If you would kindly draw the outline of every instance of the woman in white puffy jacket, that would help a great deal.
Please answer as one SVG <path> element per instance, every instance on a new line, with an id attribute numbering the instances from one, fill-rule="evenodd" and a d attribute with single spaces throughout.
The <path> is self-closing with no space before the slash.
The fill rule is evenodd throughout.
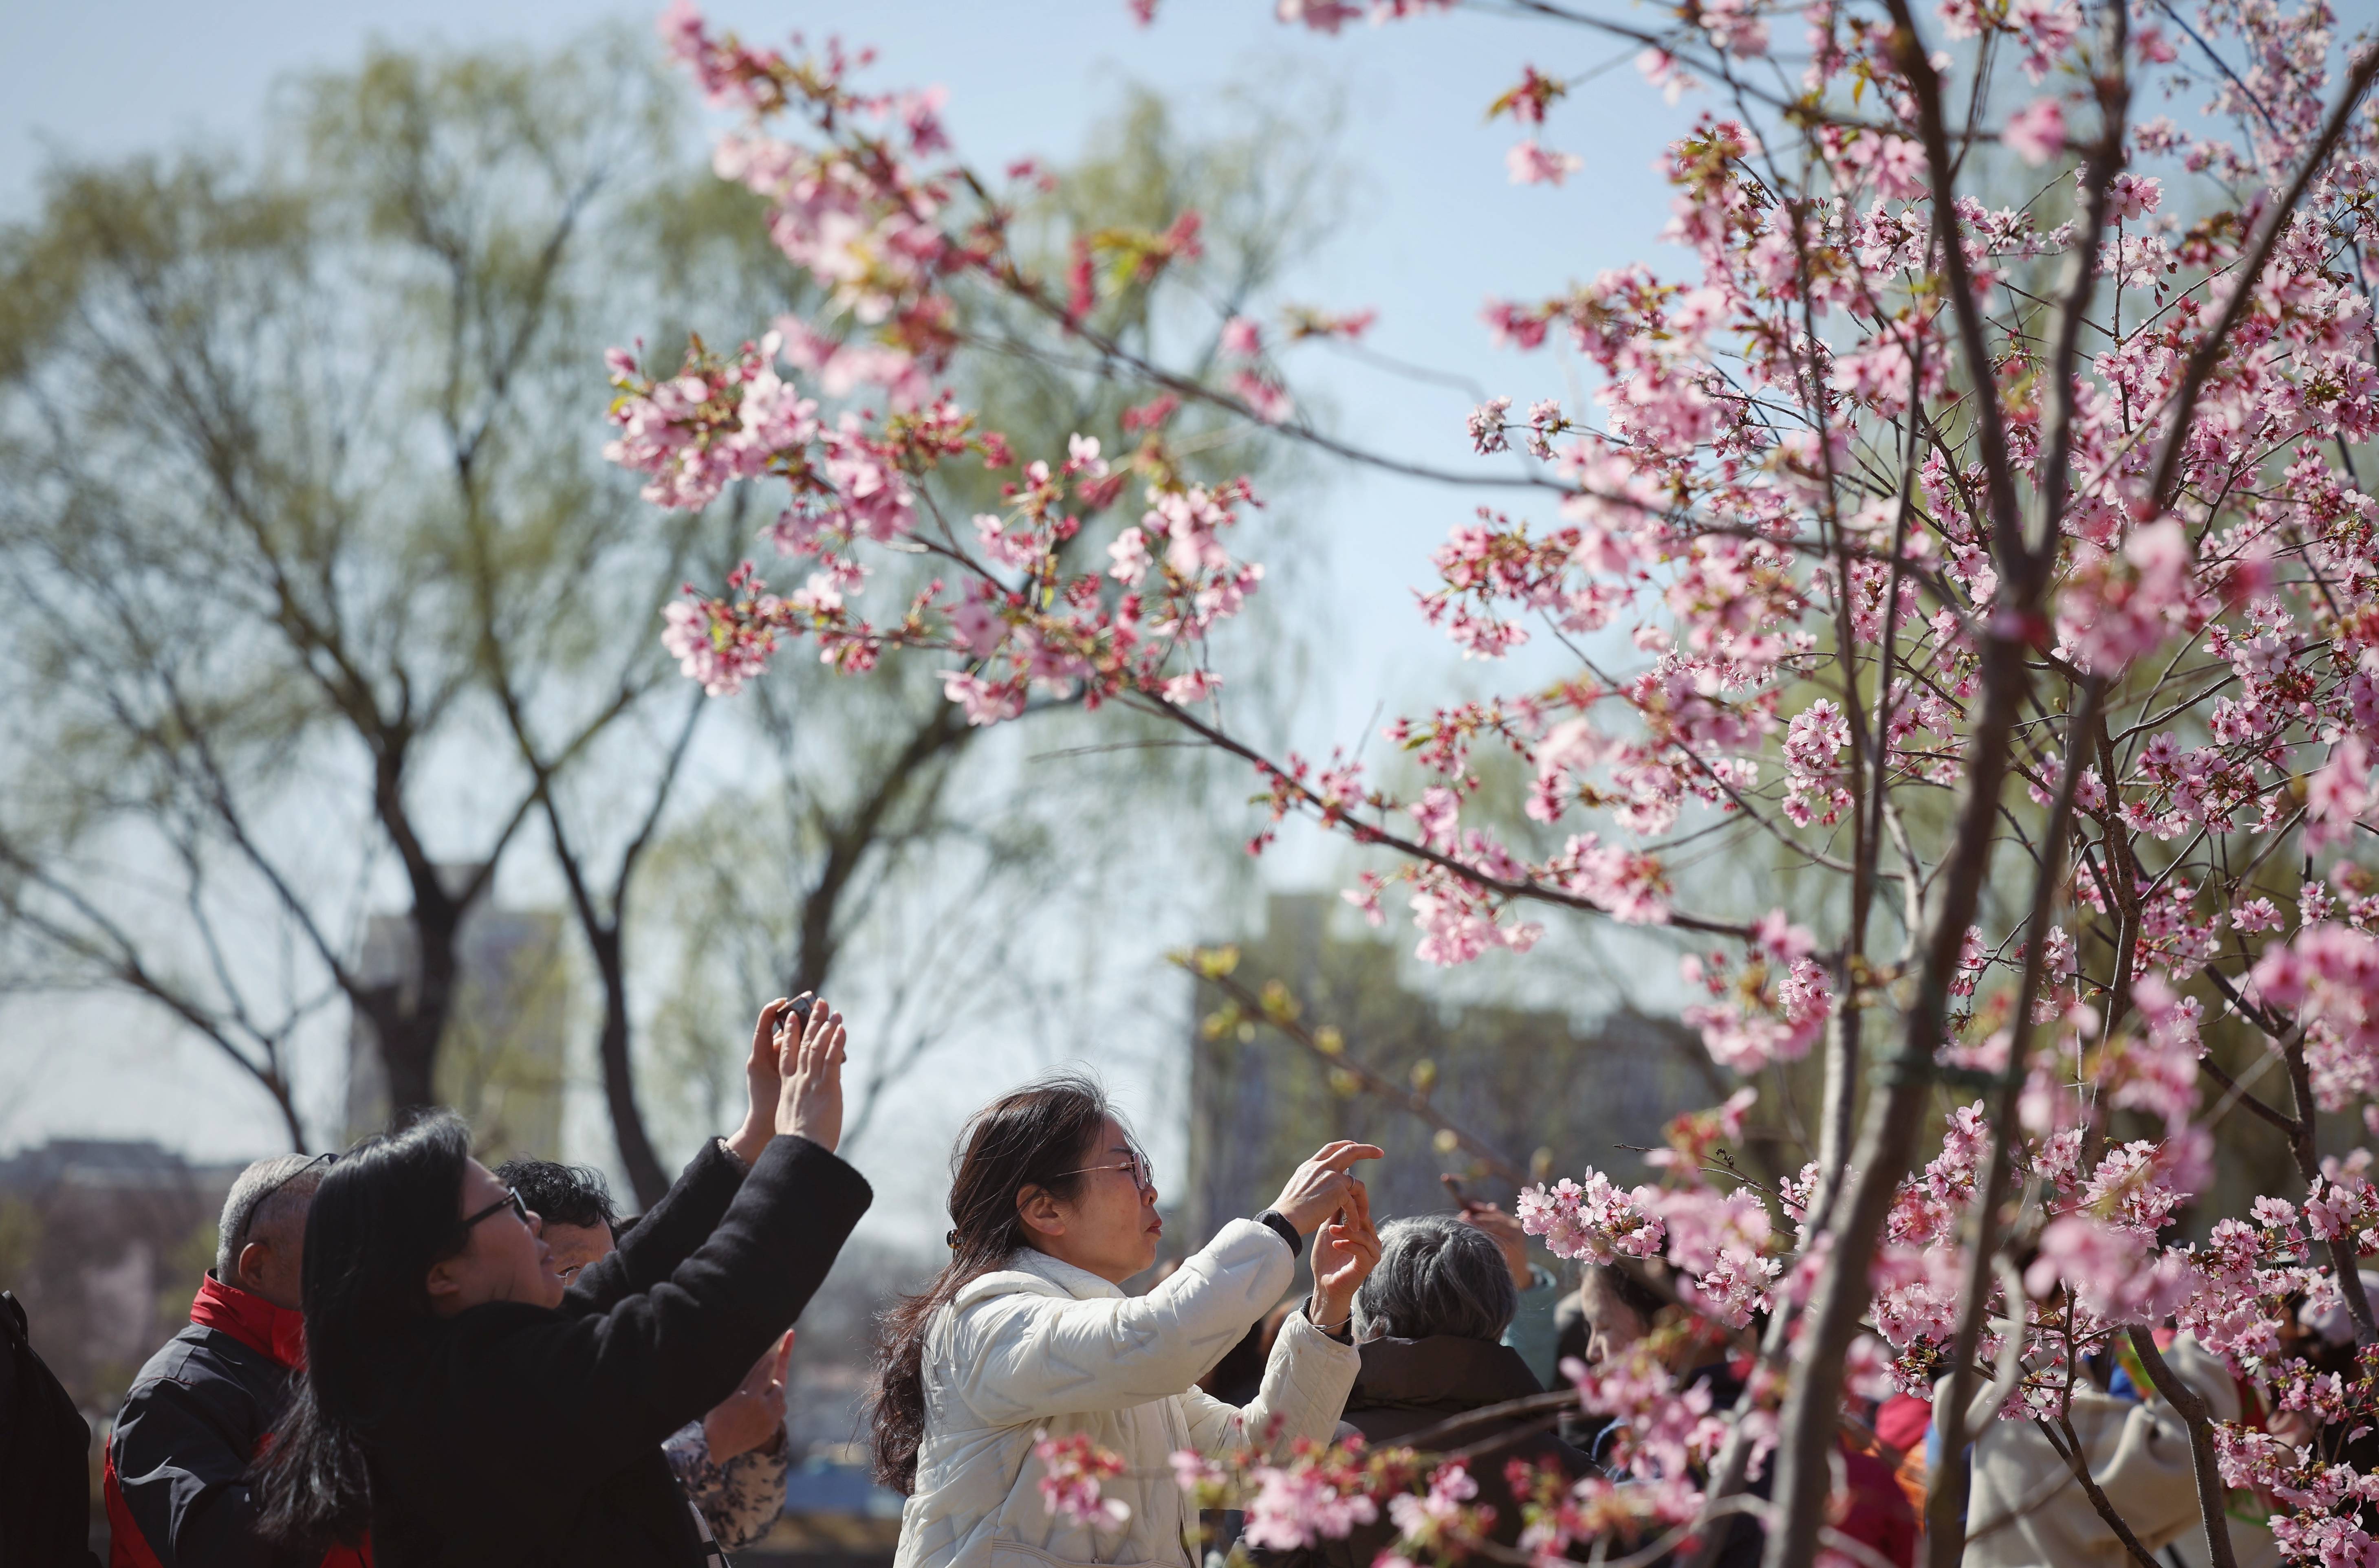
<path id="1" fill-rule="evenodd" d="M 1380 1254 L 1364 1191 L 1347 1166 L 1383 1154 L 1373 1145 L 1333 1142 L 1296 1170 L 1272 1211 L 1231 1224 L 1147 1296 L 1127 1297 L 1120 1283 L 1153 1264 L 1161 1230 L 1150 1167 L 1094 1083 L 1060 1076 L 1029 1085 L 980 1112 L 962 1135 L 952 1175 L 950 1262 L 926 1291 L 900 1301 L 885 1318 L 873 1395 L 877 1478 L 907 1495 L 895 1568 L 1058 1568 L 1089 1563 L 1195 1568 L 1184 1495 L 1174 1481 L 1170 1455 L 1188 1448 L 1208 1455 L 1262 1443 L 1282 1453 L 1299 1437 L 1329 1441 L 1360 1364 L 1346 1331 L 1354 1295 Z M 1090 1525 L 1052 1514 L 1041 1491 L 1036 1435 L 1083 1436 L 1126 1462 L 1103 1495 L 1129 1508 L 1121 1520 Z M 1234 1408 L 1194 1386 L 1291 1285 L 1304 1236 L 1317 1232 L 1314 1296 L 1283 1326 L 1254 1402 Z"/>

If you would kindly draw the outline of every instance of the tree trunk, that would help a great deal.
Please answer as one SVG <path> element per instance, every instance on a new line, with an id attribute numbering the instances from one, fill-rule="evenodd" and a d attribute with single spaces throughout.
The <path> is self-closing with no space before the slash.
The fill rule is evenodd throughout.
<path id="1" fill-rule="evenodd" d="M 441 889 L 433 887 L 426 898 L 417 882 L 415 908 L 410 911 L 413 942 L 412 972 L 368 988 L 351 998 L 371 1025 L 387 1081 L 389 1127 L 400 1125 L 415 1113 L 440 1104 L 434 1084 L 438 1055 L 453 1005 L 457 983 L 456 940 L 461 911 Z"/>
<path id="2" fill-rule="evenodd" d="M 630 1020 L 625 988 L 622 933 L 616 924 L 588 932 L 589 943 L 603 982 L 605 1009 L 598 1043 L 605 1094 L 619 1152 L 640 1208 L 650 1209 L 668 1191 L 669 1181 L 646 1129 L 636 1098 L 630 1048 Z"/>
<path id="3" fill-rule="evenodd" d="M 372 1024 L 388 1086 L 389 1126 L 398 1125 L 411 1113 L 437 1104 L 433 1085 L 437 1044 L 444 1019 L 427 1020 L 418 1008 L 399 1011 L 391 1008 L 373 1014 Z"/>
<path id="4" fill-rule="evenodd" d="M 1762 1560 L 1767 1568 L 1805 1568 L 1815 1558 L 1830 1490 L 1845 1354 L 1869 1300 L 1869 1273 L 1877 1242 L 1900 1180 L 1909 1168 L 1948 1016 L 1948 990 L 1989 862 L 2011 731 L 2027 682 L 2023 645 L 2010 630 L 1998 630 L 1984 644 L 1981 677 L 1986 701 L 1963 758 L 1966 775 L 1951 855 L 1943 871 L 1940 899 L 1931 913 L 1915 997 L 1906 1015 L 1901 1049 L 1883 1072 L 1851 1165 L 1856 1175 L 1850 1190 L 1836 1203 L 1830 1256 L 1812 1296 L 1796 1361 L 1796 1376 L 1782 1414 L 1775 1499 L 1778 1505 Z"/>
<path id="5" fill-rule="evenodd" d="M 305 1132 L 287 1080 L 278 1069 L 274 1068 L 259 1075 L 282 1116 L 290 1140 L 293 1152 L 301 1154 L 310 1153 Z"/>

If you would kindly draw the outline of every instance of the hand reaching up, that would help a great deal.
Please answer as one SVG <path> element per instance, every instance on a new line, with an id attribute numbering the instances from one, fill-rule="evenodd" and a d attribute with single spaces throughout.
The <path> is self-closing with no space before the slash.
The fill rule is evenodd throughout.
<path id="1" fill-rule="evenodd" d="M 844 1060 L 845 1032 L 840 1014 L 831 1013 L 822 997 L 812 1003 L 797 1034 L 791 1019 L 779 1027 L 777 1057 L 780 1086 L 773 1121 L 777 1134 L 803 1136 L 830 1151 L 839 1143 L 843 1114 L 841 1072 Z"/>
<path id="2" fill-rule="evenodd" d="M 1534 1286 L 1534 1276 L 1528 1257 L 1527 1236 L 1517 1218 L 1492 1203 L 1467 1199 L 1459 1218 L 1491 1237 L 1503 1253 L 1516 1289 L 1525 1292 Z"/>
<path id="3" fill-rule="evenodd" d="M 1384 1151 L 1377 1146 L 1341 1140 L 1324 1146 L 1295 1171 L 1272 1207 L 1301 1234 L 1310 1234 L 1346 1205 L 1350 1187 L 1360 1187 L 1346 1172 L 1354 1162 L 1384 1157 Z"/>
<path id="4" fill-rule="evenodd" d="M 1308 1316 L 1319 1326 L 1334 1333 L 1348 1321 L 1356 1294 L 1382 1257 L 1382 1244 L 1371 1220 L 1367 1189 L 1359 1180 L 1350 1180 L 1346 1206 L 1321 1226 L 1314 1244 L 1312 1262 L 1316 1285 L 1313 1301 Z"/>
<path id="5" fill-rule="evenodd" d="M 763 1007 L 755 1023 L 746 1070 L 748 1106 L 743 1126 L 727 1140 L 729 1148 L 749 1166 L 777 1132 L 776 1120 L 783 1077 L 779 1067 L 782 1031 L 789 1021 L 799 1024 L 799 1009 L 811 1002 L 811 994 L 805 993 L 794 999 L 778 998 Z"/>

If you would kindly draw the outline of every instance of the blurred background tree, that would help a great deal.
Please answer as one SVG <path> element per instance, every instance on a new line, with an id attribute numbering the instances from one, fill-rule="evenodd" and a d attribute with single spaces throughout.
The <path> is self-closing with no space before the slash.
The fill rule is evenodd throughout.
<path id="1" fill-rule="evenodd" d="M 357 69 L 293 82 L 275 123 L 285 161 L 251 163 L 219 155 L 54 170 L 40 217 L 6 236 L 0 337 L 0 547 L 12 585 L 13 774 L 3 836 L 13 962 L 22 982 L 129 988 L 207 1036 L 275 1099 L 296 1145 L 308 1141 L 289 1084 L 291 1038 L 312 1014 L 343 1002 L 371 1041 L 392 1111 L 441 1100 L 440 1055 L 456 1004 L 462 923 L 535 818 L 565 840 L 557 781 L 573 770 L 600 777 L 620 886 L 677 782 L 689 703 L 642 631 L 702 546 L 724 552 L 723 518 L 658 532 L 602 469 L 586 432 L 588 344 L 670 298 L 712 205 L 668 199 L 687 179 L 675 95 L 638 44 L 604 35 L 551 54 L 419 58 L 378 49 Z M 358 962 L 366 907 L 394 893 L 404 912 L 400 961 L 368 969 Z M 606 1072 L 623 1159 L 640 1176 L 654 1164 L 624 1072 Z"/>
<path id="2" fill-rule="evenodd" d="M 550 53 L 369 54 L 359 67 L 287 83 L 261 160 L 215 153 L 52 169 L 39 214 L 0 235 L 0 619 L 9 730 L 0 829 L 0 978 L 14 990 L 126 993 L 202 1036 L 273 1101 L 294 1147 L 441 1102 L 538 1144 L 557 1119 L 494 1114 L 554 1076 L 519 1059 L 586 1012 L 620 1162 L 641 1204 L 668 1180 L 638 1087 L 639 1024 L 656 1021 L 674 1113 L 710 1128 L 734 1106 L 745 1017 L 767 995 L 834 985 L 882 1000 L 852 1131 L 959 1021 L 1054 1001 L 1117 927 L 1093 916 L 1144 895 L 1180 903 L 1241 877 L 1211 760 L 1152 730 L 1078 735 L 1063 705 L 993 743 L 967 725 L 931 675 L 853 682 L 792 659 L 738 703 L 703 699 L 658 646 L 658 609 L 688 577 L 716 581 L 766 523 L 735 497 L 694 518 L 660 517 L 604 462 L 590 369 L 611 343 L 682 344 L 692 320 L 756 321 L 804 305 L 806 284 L 759 235 L 753 199 L 691 159 L 687 105 L 642 38 L 603 31 Z M 1231 301 L 1265 286 L 1325 231 L 1333 212 L 1328 137 L 1252 114 L 1226 139 L 1194 139 L 1143 92 L 1101 134 L 1063 199 L 1155 229 L 1192 208 L 1206 215 L 1206 259 L 1165 284 Z M 1006 350 L 967 395 L 1023 452 L 1059 450 L 1076 430 L 1117 439 L 1121 406 L 1053 326 L 983 300 L 960 328 Z M 501 867 L 559 883 L 582 973 L 574 982 L 511 913 L 501 974 L 474 976 L 471 954 Z M 357 1043 L 347 1128 L 308 1131 L 292 1064 L 301 1040 L 344 1031 Z M 1274 487 L 1295 477 L 1238 430 L 1189 416 L 1194 461 Z M 1144 288 L 1110 302 L 1103 327 L 1146 344 L 1190 316 Z M 999 505 L 995 475 L 936 493 L 960 516 Z M 1294 694 L 1298 650 L 1278 646 L 1279 694 Z"/>

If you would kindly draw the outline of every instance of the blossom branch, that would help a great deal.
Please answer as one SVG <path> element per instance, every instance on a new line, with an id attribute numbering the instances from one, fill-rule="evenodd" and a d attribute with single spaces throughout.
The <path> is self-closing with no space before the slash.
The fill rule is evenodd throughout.
<path id="1" fill-rule="evenodd" d="M 1400 1107 L 1438 1130 L 1517 1188 L 1532 1179 L 1525 1167 L 1441 1111 L 1429 1096 L 1410 1087 L 1400 1085 L 1348 1053 L 1343 1037 L 1333 1028 L 1327 1037 L 1302 1023 L 1295 998 L 1283 988 L 1260 995 L 1232 976 L 1238 958 L 1236 949 L 1206 949 L 1171 954 L 1168 960 L 1228 996 L 1243 1017 L 1257 1019 L 1317 1057 L 1332 1070 L 1345 1072 L 1367 1091 Z"/>
<path id="2" fill-rule="evenodd" d="M 2059 1410 L 2053 1424 L 2048 1418 L 2034 1416 L 2034 1424 L 2061 1460 L 2065 1462 L 2097 1514 L 2122 1545 L 2138 1568 L 2167 1568 L 2148 1552 L 2091 1473 L 2086 1459 L 2086 1453 L 2067 1412 Z M 1962 1514 L 1958 1521 L 1958 1544 L 1962 1551 L 1964 1533 Z"/>
<path id="3" fill-rule="evenodd" d="M 2227 1491 L 2219 1472 L 2209 1408 L 2204 1397 L 2171 1371 L 2146 1328 L 2135 1325 L 2127 1330 L 2127 1339 L 2158 1393 L 2179 1413 L 2187 1425 L 2191 1441 L 2193 1475 L 2212 1568 L 2237 1568 L 2237 1560 L 2228 1527 Z"/>
<path id="4" fill-rule="evenodd" d="M 2105 693 L 2105 681 L 2095 679 L 2085 683 L 2081 706 L 2069 720 L 2066 762 L 2042 842 L 2026 930 L 2023 963 L 2015 995 L 2011 1034 L 1992 1111 L 1986 1178 L 1973 1209 L 1974 1227 L 1959 1318 L 1950 1358 L 1948 1407 L 1940 1422 L 1944 1453 L 1962 1452 L 1973 1371 L 1993 1277 L 1998 1214 L 2011 1184 L 2011 1150 L 2018 1140 L 2017 1103 L 2024 1081 L 2034 1023 L 2034 1003 L 2046 975 L 2049 932 L 2063 879 L 2064 848 L 2070 837 L 2084 754 L 2074 742 L 2095 724 Z M 1933 1568 L 1954 1568 L 1946 1549 L 1965 1512 L 1967 1477 L 1945 1475 L 1928 1495 L 1926 1514 Z M 2022 1314 L 2023 1301 L 2015 1297 L 2007 1303 L 2011 1313 Z"/>
<path id="5" fill-rule="evenodd" d="M 1407 859 L 1441 868 L 1482 889 L 1510 898 L 1526 899 L 1598 913 L 1609 912 L 1590 899 L 1534 880 L 1512 880 L 1489 874 L 1437 850 L 1376 826 L 1357 822 L 1261 753 L 1179 706 L 1142 694 L 1134 694 L 1136 706 L 1181 725 L 1217 748 L 1255 765 L 1268 778 L 1298 802 L 1315 811 L 1326 824 L 1343 824 L 1359 844 L 1385 848 Z M 1662 923 L 1677 929 L 1748 939 L 1756 929 L 1748 923 L 1723 922 L 1671 911 Z"/>
<path id="6" fill-rule="evenodd" d="M 2152 505 L 2160 510 L 2171 502 L 2197 402 L 2215 366 L 2226 351 L 2233 330 L 2253 296 L 2264 269 L 2307 189 L 2327 164 L 2361 99 L 2379 72 L 2379 47 L 2367 47 L 2351 72 L 2311 152 L 2304 158 L 2284 196 L 2265 208 L 2235 275 L 2235 283 L 2212 327 L 2198 339 L 2186 363 L 2179 388 L 2169 401 L 2170 421 L 2157 454 L 2147 493 Z"/>
<path id="7" fill-rule="evenodd" d="M 1907 0 L 1886 0 L 1895 25 L 1891 43 L 1895 63 L 1915 99 L 1926 168 L 1932 178 L 1931 219 L 1934 242 L 1958 327 L 1974 403 L 1976 428 L 1983 446 L 1985 482 L 1997 549 L 2007 575 L 2029 574 L 2009 452 L 2006 426 L 1953 197 L 1951 178 L 1955 167 L 1944 125 L 1939 76 L 1927 57 Z"/>
<path id="8" fill-rule="evenodd" d="M 2323 1178 L 2316 1137 L 2318 1110 L 2305 1050 L 2305 1028 L 2301 1023 L 2276 1043 L 2284 1056 L 2295 1106 L 2295 1127 L 2289 1141 L 2294 1164 L 2309 1190 L 2318 1188 Z M 2359 1346 L 2379 1345 L 2379 1326 L 2374 1326 L 2373 1309 L 2361 1274 L 2358 1245 L 2354 1230 L 2349 1226 L 2328 1237 L 2325 1243 L 2337 1285 L 2348 1309 Z"/>
<path id="9" fill-rule="evenodd" d="M 2125 0 L 2113 0 L 2103 6 L 2104 61 L 2091 81 L 2099 103 L 2100 128 L 2083 167 L 2083 224 L 2068 254 L 2056 321 L 2055 340 L 2047 374 L 2050 408 L 2048 433 L 2037 471 L 2040 512 L 2027 549 L 2035 553 L 2055 550 L 2058 528 L 2065 517 L 2075 410 L 2075 368 L 2081 328 L 2097 279 L 2099 247 L 2109 212 L 2109 187 L 2123 162 L 2131 90 L 2127 61 L 2129 6 Z"/>

